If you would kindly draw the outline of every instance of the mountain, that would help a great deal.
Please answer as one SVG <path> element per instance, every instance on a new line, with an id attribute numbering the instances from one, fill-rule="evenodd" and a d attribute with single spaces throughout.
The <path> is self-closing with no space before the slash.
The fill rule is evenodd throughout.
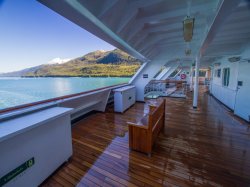
<path id="1" fill-rule="evenodd" d="M 42 68 L 43 65 L 38 65 L 40 66 L 36 66 L 34 67 L 28 68 L 18 71 L 11 72 L 7 73 L 0 73 L 0 77 L 19 77 L 23 76 L 28 73 L 31 72 L 33 72 L 41 68 Z"/>
<path id="2" fill-rule="evenodd" d="M 100 50 L 89 53 L 85 55 L 72 60 L 70 60 L 64 63 L 51 64 L 45 64 L 22 70 L 8 73 L 4 73 L 0 74 L 1 77 L 44 77 L 70 77 L 79 76 L 86 77 L 91 76 L 95 77 L 108 76 L 113 76 L 117 77 L 122 76 L 131 76 L 137 71 L 141 64 L 141 62 L 133 57 L 122 51 L 118 49 L 115 49 L 111 51 L 104 51 Z"/>

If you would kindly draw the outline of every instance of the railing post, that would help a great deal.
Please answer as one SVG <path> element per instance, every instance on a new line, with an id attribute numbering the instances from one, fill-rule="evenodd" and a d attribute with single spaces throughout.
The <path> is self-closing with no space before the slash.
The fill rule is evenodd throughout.
<path id="1" fill-rule="evenodd" d="M 195 79 L 194 86 L 193 101 L 193 108 L 197 108 L 198 103 L 198 99 L 199 85 L 199 71 L 200 57 L 198 54 L 196 58 L 195 69 Z"/>

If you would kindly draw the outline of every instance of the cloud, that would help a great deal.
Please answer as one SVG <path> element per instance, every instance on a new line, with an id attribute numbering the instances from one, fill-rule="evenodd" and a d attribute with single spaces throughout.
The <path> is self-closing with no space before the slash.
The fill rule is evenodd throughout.
<path id="1" fill-rule="evenodd" d="M 55 58 L 48 62 L 48 64 L 62 64 L 67 62 L 71 60 L 72 59 L 62 59 L 58 57 L 56 58 Z"/>

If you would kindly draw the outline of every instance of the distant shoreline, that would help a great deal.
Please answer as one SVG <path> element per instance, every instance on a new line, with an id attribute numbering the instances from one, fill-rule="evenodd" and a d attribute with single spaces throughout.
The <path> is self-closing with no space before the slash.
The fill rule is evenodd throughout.
<path id="1" fill-rule="evenodd" d="M 0 76 L 0 78 L 132 78 L 132 76 L 37 76 L 39 77 L 31 76 Z"/>

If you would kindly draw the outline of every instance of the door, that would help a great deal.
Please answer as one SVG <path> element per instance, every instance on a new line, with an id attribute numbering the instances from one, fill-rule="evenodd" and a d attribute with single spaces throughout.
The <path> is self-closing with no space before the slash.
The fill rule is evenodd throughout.
<path id="1" fill-rule="evenodd" d="M 238 90 L 236 94 L 235 109 L 234 111 L 236 115 L 237 115 L 248 121 L 250 121 L 250 63 L 246 62 L 242 62 L 239 64 L 238 79 Z"/>

